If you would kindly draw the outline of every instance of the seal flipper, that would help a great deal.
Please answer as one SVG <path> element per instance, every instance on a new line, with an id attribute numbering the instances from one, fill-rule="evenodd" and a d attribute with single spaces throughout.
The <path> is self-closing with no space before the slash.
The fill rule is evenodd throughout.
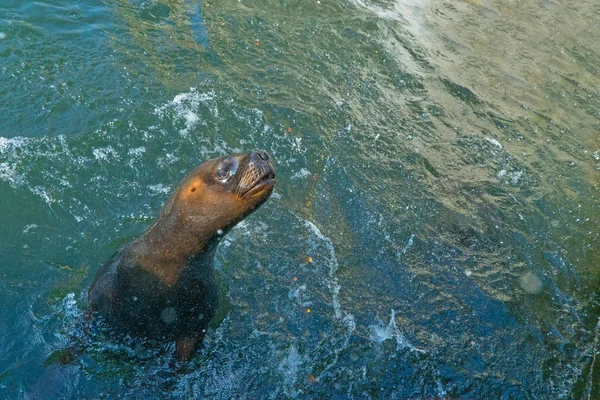
<path id="1" fill-rule="evenodd" d="M 194 353 L 199 343 L 201 343 L 204 336 L 206 332 L 202 332 L 200 336 L 196 337 L 188 338 L 181 338 L 176 341 L 176 348 L 174 356 L 177 361 L 189 361 Z"/>

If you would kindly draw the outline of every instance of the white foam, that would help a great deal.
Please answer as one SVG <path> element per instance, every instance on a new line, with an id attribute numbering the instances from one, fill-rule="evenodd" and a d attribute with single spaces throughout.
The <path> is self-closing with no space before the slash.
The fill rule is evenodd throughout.
<path id="1" fill-rule="evenodd" d="M 215 100 L 216 96 L 215 92 L 211 91 L 207 93 L 200 93 L 194 88 L 190 88 L 190 92 L 179 94 L 175 96 L 173 100 L 162 106 L 155 109 L 155 113 L 162 119 L 169 113 L 174 114 L 174 122 L 183 120 L 184 128 L 179 130 L 180 136 L 185 137 L 202 122 L 199 114 L 202 104 L 208 109 L 214 117 L 218 117 L 219 112 L 216 104 L 206 104 Z"/>
<path id="2" fill-rule="evenodd" d="M 395 339 L 397 346 L 397 351 L 407 348 L 411 350 L 424 353 L 424 351 L 415 347 L 406 340 L 396 324 L 395 317 L 395 310 L 391 309 L 390 321 L 386 326 L 383 321 L 379 320 L 377 324 L 371 325 L 369 328 L 371 332 L 370 339 L 376 343 L 382 343 L 387 340 Z"/>
<path id="3" fill-rule="evenodd" d="M 153 192 L 159 194 L 166 194 L 170 193 L 171 189 L 171 186 L 165 185 L 158 183 L 160 184 L 150 185 L 147 187 Z"/>
<path id="4" fill-rule="evenodd" d="M 510 183 L 514 185 L 516 185 L 519 181 L 521 178 L 523 174 L 523 171 L 517 171 L 513 172 L 510 179 Z"/>
<path id="5" fill-rule="evenodd" d="M 292 176 L 292 179 L 299 179 L 304 178 L 311 175 L 310 171 L 309 170 L 305 168 L 301 168 L 297 173 Z"/>
<path id="6" fill-rule="evenodd" d="M 594 379 L 593 378 L 594 369 L 594 365 L 596 361 L 596 358 L 599 353 L 596 349 L 598 349 L 599 338 L 600 332 L 600 318 L 598 318 L 597 324 L 595 330 L 595 334 L 592 349 L 593 356 L 591 362 L 589 369 L 587 382 L 586 385 L 587 398 L 589 399 L 593 398 L 591 396 L 593 388 Z"/>
<path id="7" fill-rule="evenodd" d="M 504 179 L 502 178 L 507 178 L 506 179 L 505 183 L 513 185 L 516 185 L 521 179 L 525 172 L 521 171 L 515 171 L 509 172 L 505 169 L 502 169 L 497 175 L 497 179 L 500 180 Z"/>
<path id="8" fill-rule="evenodd" d="M 50 193 L 61 192 L 61 188 L 68 188 L 72 186 L 64 175 L 54 174 L 50 171 L 44 171 L 44 182 L 47 182 L 47 187 L 31 184 L 29 174 L 36 175 L 36 172 L 32 172 L 27 166 L 31 159 L 44 159 L 49 160 L 53 163 L 75 162 L 81 164 L 85 163 L 90 160 L 86 158 L 78 158 L 72 155 L 63 134 L 55 137 L 30 138 L 22 137 L 16 137 L 10 138 L 0 137 L 0 155 L 2 159 L 0 163 L 0 180 L 8 183 L 14 188 L 24 187 L 49 204 L 58 202 Z M 105 149 L 98 154 L 102 159 L 110 150 Z M 32 180 L 37 179 L 32 176 Z M 112 152 L 116 154 L 113 148 Z"/>
<path id="9" fill-rule="evenodd" d="M 295 138 L 294 141 L 294 146 L 297 151 L 302 153 L 303 151 L 301 145 L 302 138 Z"/>
<path id="10" fill-rule="evenodd" d="M 288 298 L 295 301 L 299 306 L 304 307 L 309 307 L 314 303 L 311 301 L 306 301 L 309 296 L 307 292 L 307 286 L 304 284 L 290 290 L 288 294 Z"/>
<path id="11" fill-rule="evenodd" d="M 146 148 L 142 146 L 142 147 L 133 148 L 128 150 L 128 155 L 135 157 L 139 157 L 143 155 L 146 151 Z"/>
<path id="12" fill-rule="evenodd" d="M 503 148 L 502 144 L 498 141 L 497 140 L 492 138 L 486 137 L 485 139 L 492 144 L 501 149 Z"/>
<path id="13" fill-rule="evenodd" d="M 195 126 L 199 119 L 198 115 L 191 111 L 192 110 L 188 110 L 184 113 L 183 117 L 185 118 L 187 126 Z"/>
<path id="14" fill-rule="evenodd" d="M 406 22 L 406 19 L 402 15 L 400 11 L 396 7 L 393 9 L 388 9 L 371 4 L 366 2 L 362 0 L 351 0 L 354 5 L 358 8 L 373 14 L 382 19 L 400 22 Z"/>
<path id="15" fill-rule="evenodd" d="M 352 314 L 342 311 L 339 299 L 339 292 L 341 288 L 338 282 L 336 274 L 338 266 L 338 262 L 335 254 L 335 250 L 331 241 L 331 240 L 322 234 L 316 225 L 309 221 L 305 221 L 305 223 L 317 237 L 323 241 L 330 252 L 332 259 L 332 261 L 329 266 L 329 281 L 328 286 L 331 292 L 332 298 L 332 305 L 334 309 L 334 314 L 336 319 L 341 322 L 349 328 L 350 332 L 354 331 L 355 327 L 355 321 Z"/>
<path id="16" fill-rule="evenodd" d="M 298 396 L 298 390 L 294 388 L 297 380 L 299 369 L 303 362 L 303 358 L 300 355 L 296 346 L 292 344 L 279 365 L 278 370 L 283 375 L 284 391 L 287 396 L 294 398 Z"/>
<path id="17" fill-rule="evenodd" d="M 18 186 L 22 185 L 25 181 L 24 177 L 18 173 L 16 171 L 13 166 L 6 162 L 0 164 L 0 179 L 8 183 L 11 187 L 15 188 Z"/>
<path id="18" fill-rule="evenodd" d="M 50 195 L 46 189 L 40 186 L 36 186 L 31 189 L 33 193 L 37 195 L 44 200 L 47 204 L 51 204 L 55 202 L 56 202 Z"/>
<path id="19" fill-rule="evenodd" d="M 176 163 L 181 159 L 173 154 L 166 154 L 164 158 L 162 157 L 157 158 L 156 161 L 159 166 L 164 167 L 175 164 Z"/>
<path id="20" fill-rule="evenodd" d="M 96 159 L 102 161 L 106 161 L 111 157 L 116 157 L 117 153 L 114 148 L 113 149 L 111 145 L 103 148 L 97 148 L 93 149 L 93 154 Z"/>
<path id="21" fill-rule="evenodd" d="M 413 240 L 415 236 L 416 235 L 412 234 L 409 237 L 409 238 L 406 245 L 402 250 L 397 253 L 397 256 L 400 257 L 405 254 L 407 253 L 409 247 L 410 247 L 414 244 L 414 240 Z"/>
<path id="22" fill-rule="evenodd" d="M 30 224 L 25 226 L 22 232 L 25 233 L 27 233 L 32 230 L 38 227 L 38 225 L 34 224 Z"/>
<path id="23" fill-rule="evenodd" d="M 10 138 L 0 137 L 0 154 L 6 153 L 9 151 L 14 151 L 14 149 L 23 147 L 29 143 L 30 139 L 23 137 L 16 137 Z"/>
<path id="24" fill-rule="evenodd" d="M 79 337 L 84 333 L 81 329 L 82 315 L 77 305 L 77 300 L 75 295 L 73 292 L 66 294 L 61 303 L 54 306 L 54 315 L 61 315 L 62 327 L 54 337 L 59 340 L 60 345 L 65 346 L 72 344 L 72 338 Z M 54 351 L 56 344 L 52 346 Z M 46 343 L 46 345 L 51 345 L 51 343 Z"/>

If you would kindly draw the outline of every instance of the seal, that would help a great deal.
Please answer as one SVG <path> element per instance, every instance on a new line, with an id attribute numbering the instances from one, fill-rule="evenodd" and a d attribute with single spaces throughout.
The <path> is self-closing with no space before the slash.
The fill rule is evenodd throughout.
<path id="1" fill-rule="evenodd" d="M 197 167 L 186 176 L 162 209 L 156 221 L 145 233 L 122 248 L 99 270 L 88 292 L 88 298 L 91 315 L 100 314 L 104 320 L 121 331 L 136 336 L 165 341 L 175 341 L 175 358 L 180 361 L 189 360 L 204 337 L 208 324 L 216 312 L 218 304 L 217 284 L 214 267 L 214 254 L 219 241 L 228 231 L 263 204 L 272 193 L 275 183 L 275 173 L 272 159 L 266 151 L 258 150 L 245 154 L 231 155 L 207 161 Z"/>

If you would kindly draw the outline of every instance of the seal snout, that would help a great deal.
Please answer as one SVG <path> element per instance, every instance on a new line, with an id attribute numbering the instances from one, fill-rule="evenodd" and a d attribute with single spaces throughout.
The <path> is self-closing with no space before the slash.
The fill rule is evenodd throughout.
<path id="1" fill-rule="evenodd" d="M 257 150 L 248 154 L 248 162 L 243 173 L 239 184 L 238 191 L 240 197 L 252 196 L 258 193 L 268 191 L 268 195 L 275 184 L 275 172 L 273 164 L 273 160 L 269 154 L 263 150 Z"/>
<path id="2" fill-rule="evenodd" d="M 260 158 L 260 159 L 264 161 L 268 161 L 270 158 L 269 154 L 266 151 L 262 150 L 258 150 L 252 153 L 256 155 Z"/>
<path id="3" fill-rule="evenodd" d="M 249 154 L 250 161 L 249 162 L 249 168 L 255 166 L 261 169 L 266 169 L 273 170 L 273 161 L 270 155 L 266 151 L 262 150 L 256 150 Z"/>
<path id="4" fill-rule="evenodd" d="M 250 154 L 250 163 L 249 168 L 255 168 L 255 172 L 259 175 L 259 179 L 254 182 L 254 185 L 269 180 L 273 180 L 275 177 L 275 173 L 273 164 L 272 160 L 270 156 L 266 151 L 262 150 L 256 150 Z"/>

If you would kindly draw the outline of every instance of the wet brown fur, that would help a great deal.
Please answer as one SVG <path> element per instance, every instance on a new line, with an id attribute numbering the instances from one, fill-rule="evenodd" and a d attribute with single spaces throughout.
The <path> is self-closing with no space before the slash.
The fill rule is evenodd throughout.
<path id="1" fill-rule="evenodd" d="M 196 168 L 183 180 L 161 211 L 156 223 L 139 238 L 124 247 L 99 271 L 89 290 L 90 309 L 100 314 L 111 324 L 130 334 L 160 339 L 177 341 L 175 357 L 179 360 L 188 360 L 204 337 L 208 323 L 216 312 L 218 297 L 213 262 L 215 248 L 219 241 L 230 229 L 265 202 L 272 192 L 275 182 L 272 161 L 266 152 L 258 151 L 247 154 L 239 154 L 207 161 Z M 236 171 L 225 183 L 215 174 L 228 163 L 237 165 Z"/>

